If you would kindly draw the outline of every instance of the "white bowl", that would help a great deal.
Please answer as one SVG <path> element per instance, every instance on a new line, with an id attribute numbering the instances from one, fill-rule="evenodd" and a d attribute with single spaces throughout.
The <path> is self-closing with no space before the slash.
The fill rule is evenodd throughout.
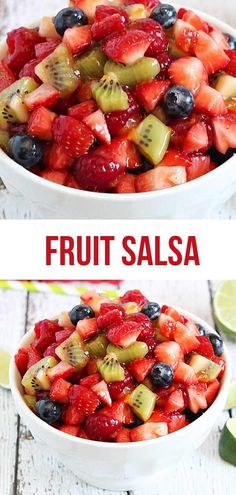
<path id="1" fill-rule="evenodd" d="M 74 437 L 59 431 L 48 425 L 36 416 L 27 406 L 22 397 L 21 377 L 12 358 L 10 366 L 10 384 L 16 408 L 18 412 L 36 440 L 51 450 L 56 456 L 61 461 L 83 481 L 100 488 L 112 490 L 130 490 L 139 489 L 159 479 L 170 467 L 187 457 L 205 441 L 222 410 L 226 402 L 230 380 L 230 368 L 228 351 L 224 348 L 224 356 L 227 364 L 226 369 L 219 392 L 214 402 L 200 418 L 178 431 L 157 439 L 140 442 L 120 444 L 98 442 Z M 190 313 L 177 308 L 185 316 L 204 326 L 208 333 L 215 333 L 212 327 L 202 320 Z M 27 346 L 32 340 L 34 333 L 32 329 L 23 338 L 19 347 Z"/>
<path id="2" fill-rule="evenodd" d="M 141 218 L 145 219 L 204 218 L 211 215 L 212 210 L 218 205 L 229 199 L 236 190 L 236 156 L 232 157 L 224 164 L 206 175 L 187 183 L 164 190 L 144 193 L 128 194 L 116 194 L 98 193 L 76 190 L 47 181 L 29 172 L 17 164 L 2 151 L 0 151 L 0 175 L 8 189 L 25 197 L 31 208 L 41 218 L 65 218 L 69 219 L 90 218 L 121 218 L 134 219 Z M 236 38 L 236 30 L 211 16 L 200 12 L 200 14 L 205 20 L 219 28 L 224 32 L 228 32 Z M 4 41 L 0 45 L 0 58 L 5 55 L 6 45 Z"/>

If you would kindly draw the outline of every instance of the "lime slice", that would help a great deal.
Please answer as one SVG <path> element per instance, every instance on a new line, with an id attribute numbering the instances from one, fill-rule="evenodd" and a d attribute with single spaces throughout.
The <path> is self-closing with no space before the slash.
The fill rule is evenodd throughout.
<path id="1" fill-rule="evenodd" d="M 220 437 L 219 446 L 219 453 L 222 458 L 223 459 L 233 465 L 236 466 L 236 418 L 231 418 L 227 420 L 226 424 L 225 424 Z"/>
<path id="2" fill-rule="evenodd" d="M 214 317 L 218 329 L 226 333 L 235 338 L 236 338 L 236 280 L 232 280 L 223 282 L 218 288 L 215 295 L 213 303 L 213 307 Z"/>
<path id="3" fill-rule="evenodd" d="M 226 410 L 228 410 L 236 407 L 236 379 L 234 379 L 231 383 L 230 385 L 229 392 L 226 404 L 224 408 Z"/>
<path id="4" fill-rule="evenodd" d="M 0 349 L 0 386 L 9 389 L 9 372 L 10 358 L 10 354 L 4 350 L 2 349 Z"/>

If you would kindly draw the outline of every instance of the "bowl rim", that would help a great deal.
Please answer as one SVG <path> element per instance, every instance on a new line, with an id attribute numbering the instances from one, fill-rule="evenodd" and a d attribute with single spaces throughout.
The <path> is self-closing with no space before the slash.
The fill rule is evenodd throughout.
<path id="1" fill-rule="evenodd" d="M 128 203 L 134 200 L 134 198 L 143 200 L 155 197 L 161 198 L 164 196 L 170 196 L 173 192 L 181 194 L 182 191 L 190 191 L 196 186 L 207 185 L 208 181 L 211 180 L 208 176 L 212 177 L 216 177 L 223 173 L 228 173 L 223 171 L 226 167 L 230 168 L 234 160 L 235 154 L 229 159 L 221 165 L 206 174 L 195 179 L 172 187 L 160 190 L 137 193 L 120 194 L 110 193 L 103 193 L 76 189 L 63 185 L 58 184 L 40 177 L 21 166 L 16 167 L 16 162 L 0 148 L 0 159 L 4 160 L 6 165 L 20 176 L 31 182 L 55 192 L 58 193 L 68 194 L 69 196 L 95 199 L 99 201 L 106 202 L 113 201 L 118 202 L 122 201 Z M 224 22 L 195 8 L 191 8 L 191 10 L 198 14 L 207 21 L 220 28 L 222 32 L 228 32 L 236 37 L 236 29 Z M 190 7 L 180 3 L 172 2 L 176 8 L 185 8 L 189 10 Z M 3 50 L 6 43 L 6 38 L 4 37 L 0 42 L 0 51 Z M 29 26 L 34 27 L 38 25 L 39 21 L 32 22 Z"/>
<path id="2" fill-rule="evenodd" d="M 29 408 L 23 399 L 22 395 L 16 382 L 20 374 L 16 366 L 13 353 L 11 360 L 9 372 L 10 386 L 15 403 L 20 401 L 20 406 L 24 411 L 24 416 L 30 420 L 35 422 L 39 429 L 43 429 L 47 433 L 57 436 L 62 439 L 70 440 L 73 444 L 89 446 L 107 449 L 115 448 L 117 450 L 124 448 L 130 449 L 135 448 L 140 448 L 144 446 L 153 446 L 158 440 L 158 444 L 170 442 L 172 438 L 177 440 L 186 433 L 190 436 L 198 426 L 202 425 L 209 419 L 211 414 L 214 413 L 221 398 L 226 392 L 230 383 L 231 375 L 230 356 L 224 342 L 224 351 L 223 356 L 226 361 L 226 369 L 223 377 L 221 381 L 221 387 L 214 401 L 206 411 L 201 416 L 191 423 L 180 429 L 165 436 L 150 440 L 134 442 L 115 443 L 98 441 L 76 437 L 60 431 L 44 422 L 32 411 Z M 193 320 L 194 322 L 204 326 L 208 333 L 213 333 L 217 334 L 216 330 L 208 323 L 194 314 L 179 307 L 174 305 L 173 307 L 179 312 L 185 316 Z M 23 337 L 17 347 L 17 350 L 32 341 L 34 330 L 32 327 Z"/>

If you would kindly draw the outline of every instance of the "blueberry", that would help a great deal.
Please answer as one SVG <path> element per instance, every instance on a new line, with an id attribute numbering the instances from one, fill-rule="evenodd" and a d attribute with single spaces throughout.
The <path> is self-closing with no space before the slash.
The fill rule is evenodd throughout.
<path id="1" fill-rule="evenodd" d="M 145 314 L 147 316 L 152 320 L 153 320 L 157 319 L 160 315 L 161 313 L 161 309 L 159 304 L 155 302 L 149 302 L 142 306 L 141 313 Z"/>
<path id="2" fill-rule="evenodd" d="M 223 352 L 223 341 L 219 335 L 213 334 L 209 334 L 208 336 L 210 340 L 216 356 L 221 356 Z"/>
<path id="3" fill-rule="evenodd" d="M 231 35 L 228 33 L 224 33 L 225 37 L 226 36 L 228 44 L 229 44 L 230 49 L 235 50 L 236 50 L 236 38 Z"/>
<path id="4" fill-rule="evenodd" d="M 206 331 L 204 327 L 202 325 L 198 324 L 197 327 L 198 325 L 198 329 L 200 336 L 205 336 L 206 335 Z"/>
<path id="5" fill-rule="evenodd" d="M 153 383 L 155 385 L 158 387 L 163 387 L 161 388 L 167 387 L 172 383 L 173 379 L 173 371 L 172 367 L 166 364 L 161 362 L 156 362 L 158 363 L 155 363 L 150 373 L 150 376 Z"/>
<path id="6" fill-rule="evenodd" d="M 189 116 L 193 109 L 194 105 L 194 99 L 192 94 L 186 87 L 178 85 L 172 87 L 165 93 L 164 104 L 165 110 L 168 115 L 173 117 L 182 118 Z"/>
<path id="7" fill-rule="evenodd" d="M 81 9 L 77 8 L 69 7 L 70 8 L 65 8 L 60 11 L 56 16 L 54 19 L 54 24 L 57 32 L 62 36 L 64 35 L 65 31 L 69 28 L 71 28 L 77 25 L 84 25 L 88 24 L 88 19 L 86 15 Z"/>
<path id="8" fill-rule="evenodd" d="M 42 160 L 43 156 L 43 148 L 41 143 L 38 138 L 31 136 L 21 133 L 23 134 L 17 134 L 11 138 L 9 142 L 9 146 L 10 154 L 14 160 L 25 168 L 28 169 L 37 164 Z"/>
<path id="9" fill-rule="evenodd" d="M 51 424 L 55 423 L 60 419 L 62 411 L 60 404 L 53 400 L 48 399 L 44 399 L 39 401 L 36 403 L 36 410 L 40 418 L 44 421 L 49 424 Z"/>
<path id="10" fill-rule="evenodd" d="M 174 25 L 177 20 L 177 14 L 176 10 L 172 5 L 166 4 L 162 4 L 156 7 L 155 7 L 151 13 L 150 17 L 162 25 L 163 28 L 169 28 Z"/>
<path id="11" fill-rule="evenodd" d="M 95 314 L 93 310 L 90 306 L 81 304 L 76 306 L 69 312 L 69 316 L 72 323 L 75 327 L 77 325 L 78 321 L 85 319 L 94 318 L 95 316 Z"/>

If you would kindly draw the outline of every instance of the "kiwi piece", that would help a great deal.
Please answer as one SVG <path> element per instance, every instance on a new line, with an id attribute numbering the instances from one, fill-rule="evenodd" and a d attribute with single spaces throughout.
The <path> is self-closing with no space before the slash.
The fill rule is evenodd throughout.
<path id="1" fill-rule="evenodd" d="M 9 124 L 14 123 L 27 123 L 29 115 L 25 104 L 24 103 L 24 97 L 33 91 L 38 88 L 38 84 L 31 77 L 25 77 L 20 79 L 11 85 L 0 93 L 0 125 L 2 129 L 7 129 Z"/>
<path id="2" fill-rule="evenodd" d="M 35 72 L 38 77 L 45 83 L 50 84 L 61 92 L 61 97 L 66 97 L 73 93 L 77 88 L 79 83 L 79 79 L 76 75 L 74 71 L 73 64 L 73 59 L 69 51 L 65 45 L 61 44 L 51 54 L 40 62 L 35 68 Z"/>
<path id="3" fill-rule="evenodd" d="M 136 359 L 145 357 L 145 356 L 148 352 L 148 348 L 147 344 L 143 342 L 137 341 L 132 344 L 126 348 L 122 348 L 114 345 L 113 344 L 109 344 L 107 348 L 107 353 L 110 354 L 115 354 L 117 359 L 120 363 L 128 363 Z"/>
<path id="4" fill-rule="evenodd" d="M 116 355 L 111 353 L 111 354 L 106 355 L 103 360 L 98 360 L 97 365 L 99 371 L 102 377 L 107 383 L 112 382 L 119 381 L 123 381 L 125 377 L 124 369 L 122 367 L 119 363 L 116 357 Z"/>
<path id="5" fill-rule="evenodd" d="M 36 411 L 36 404 L 37 400 L 35 396 L 31 396 L 31 395 L 24 394 L 23 397 L 24 400 L 28 407 L 34 412 Z"/>
<path id="6" fill-rule="evenodd" d="M 101 80 L 94 84 L 92 88 L 92 92 L 93 96 L 97 103 L 99 108 L 104 112 L 109 112 L 126 110 L 129 106 L 127 93 L 121 87 L 115 74 L 111 73 L 107 75 L 104 75 Z"/>
<path id="7" fill-rule="evenodd" d="M 145 422 L 149 419 L 155 407 L 156 399 L 156 394 L 152 392 L 149 388 L 142 384 L 139 384 L 130 395 L 127 401 L 136 416 L 140 419 Z"/>
<path id="8" fill-rule="evenodd" d="M 6 130 L 1 130 L 0 128 L 0 147 L 3 151 L 7 152 L 9 151 L 9 147 L 8 145 L 10 137 L 10 135 L 8 131 Z"/>
<path id="9" fill-rule="evenodd" d="M 136 144 L 139 149 L 140 153 L 150 162 L 155 166 L 159 164 L 162 160 L 168 148 L 171 136 L 171 129 L 164 124 L 155 116 L 150 114 L 135 128 L 131 132 L 129 136 L 132 141 Z"/>
<path id="10" fill-rule="evenodd" d="M 108 341 L 105 335 L 98 335 L 97 337 L 87 342 L 85 348 L 91 358 L 104 358 L 106 354 L 106 350 L 108 345 Z"/>
<path id="11" fill-rule="evenodd" d="M 78 72 L 82 80 L 95 79 L 99 79 L 103 76 L 104 72 L 104 66 L 107 60 L 107 58 L 103 52 L 100 48 L 94 48 L 87 53 L 81 56 L 74 59 L 74 68 L 75 72 L 79 71 Z"/>
<path id="12" fill-rule="evenodd" d="M 133 64 L 128 66 L 118 63 L 114 62 L 110 60 L 106 62 L 104 69 L 104 73 L 107 74 L 111 73 L 116 75 L 120 84 L 125 85 L 132 86 L 144 81 L 150 80 L 155 78 L 160 71 L 160 66 L 157 60 L 153 58 L 147 57 L 143 57 Z"/>
<path id="13" fill-rule="evenodd" d="M 224 99 L 233 98 L 231 97 L 236 97 L 236 78 L 227 74 L 221 74 L 217 79 L 215 83 L 215 89 L 220 92 Z"/>
<path id="14" fill-rule="evenodd" d="M 214 380 L 219 375 L 221 371 L 221 367 L 217 364 L 210 360 L 205 357 L 198 354 L 193 354 L 190 358 L 189 363 L 188 363 L 194 370 L 197 376 L 198 380 L 204 382 L 208 382 Z"/>
<path id="15" fill-rule="evenodd" d="M 50 390 L 50 383 L 49 379 L 47 375 L 47 370 L 57 365 L 58 361 L 54 357 L 48 356 L 39 361 L 35 364 L 29 368 L 23 377 L 22 382 L 22 386 L 26 389 L 33 392 L 32 394 L 38 390 Z"/>
<path id="16" fill-rule="evenodd" d="M 73 366 L 78 371 L 84 368 L 88 362 L 89 358 L 87 352 L 86 354 L 84 343 L 79 335 L 76 330 L 70 336 L 70 337 L 63 342 L 56 348 L 55 352 L 58 357 L 63 361 L 65 361 Z"/>

